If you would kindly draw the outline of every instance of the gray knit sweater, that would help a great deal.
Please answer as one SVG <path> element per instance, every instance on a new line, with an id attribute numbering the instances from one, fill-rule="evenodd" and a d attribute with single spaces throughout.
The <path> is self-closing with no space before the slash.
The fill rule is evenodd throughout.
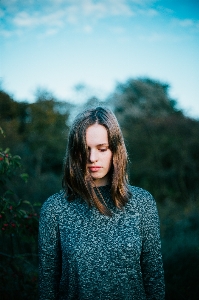
<path id="1" fill-rule="evenodd" d="M 131 187 L 132 197 L 122 211 L 113 206 L 110 193 L 110 185 L 99 188 L 107 205 L 113 213 L 112 218 L 101 214 L 95 207 L 89 208 L 85 201 L 78 198 L 71 202 L 67 201 L 63 191 L 52 196 L 44 203 L 41 211 L 39 233 L 39 300 L 70 300 L 100 300 L 125 300 L 164 299 L 164 281 L 159 232 L 159 221 L 155 202 L 152 196 L 145 190 L 135 187 Z"/>

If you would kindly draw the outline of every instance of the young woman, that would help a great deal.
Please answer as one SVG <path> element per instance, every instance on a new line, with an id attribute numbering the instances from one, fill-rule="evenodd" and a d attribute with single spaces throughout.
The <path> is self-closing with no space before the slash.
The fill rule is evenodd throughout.
<path id="1" fill-rule="evenodd" d="M 39 234 L 39 294 L 41 300 L 52 300 L 56 299 L 63 300 L 74 299 L 87 300 L 125 300 L 164 299 L 164 283 L 159 231 L 159 221 L 155 202 L 152 196 L 145 190 L 128 185 L 126 170 L 127 162 L 127 154 L 121 131 L 115 116 L 111 111 L 102 107 L 87 110 L 77 116 L 71 128 L 69 136 L 64 167 L 63 191 L 52 196 L 44 203 L 41 212 Z"/>

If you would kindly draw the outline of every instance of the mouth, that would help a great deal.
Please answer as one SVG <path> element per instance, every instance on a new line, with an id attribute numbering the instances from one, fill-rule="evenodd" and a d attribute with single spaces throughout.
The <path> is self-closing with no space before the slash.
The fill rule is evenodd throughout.
<path id="1" fill-rule="evenodd" d="M 98 166 L 91 166 L 93 167 L 89 167 L 89 171 L 92 172 L 96 172 L 100 170 L 102 168 Z"/>

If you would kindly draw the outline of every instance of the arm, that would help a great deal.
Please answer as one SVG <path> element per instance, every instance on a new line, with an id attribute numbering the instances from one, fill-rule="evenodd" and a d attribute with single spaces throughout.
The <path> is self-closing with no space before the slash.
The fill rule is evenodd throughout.
<path id="1" fill-rule="evenodd" d="M 141 265 L 143 277 L 143 281 L 147 300 L 163 300 L 165 297 L 164 274 L 163 267 L 161 251 L 160 232 L 159 227 L 159 219 L 155 201 L 151 195 L 147 192 L 144 198 L 145 198 L 142 204 L 142 230 L 143 240 L 142 244 Z"/>
<path id="2" fill-rule="evenodd" d="M 39 300 L 53 300 L 58 299 L 58 292 L 61 270 L 61 252 L 60 247 L 59 228 L 57 218 L 58 214 L 56 206 L 54 203 L 53 198 L 49 198 L 42 207 L 40 216 L 39 229 Z"/>

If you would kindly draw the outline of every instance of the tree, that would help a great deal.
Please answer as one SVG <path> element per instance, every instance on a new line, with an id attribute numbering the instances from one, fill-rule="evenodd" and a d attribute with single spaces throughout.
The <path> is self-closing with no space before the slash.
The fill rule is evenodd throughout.
<path id="1" fill-rule="evenodd" d="M 150 191 L 157 201 L 160 218 L 163 260 L 164 264 L 166 285 L 166 299 L 173 299 L 177 300 L 186 299 L 198 299 L 199 290 L 198 286 L 199 270 L 198 266 L 199 256 L 199 196 L 199 138 L 199 121 L 184 116 L 182 112 L 178 110 L 176 104 L 169 96 L 168 90 L 170 86 L 148 79 L 130 79 L 126 83 L 118 85 L 113 94 L 109 97 L 108 102 L 117 116 L 123 132 L 130 160 L 130 166 L 129 170 L 131 183 L 146 189 Z"/>
<path id="2" fill-rule="evenodd" d="M 117 115 L 119 120 L 123 120 L 129 117 L 131 118 L 150 117 L 164 117 L 171 114 L 175 113 L 182 113 L 176 109 L 176 101 L 170 98 L 168 94 L 169 86 L 168 84 L 163 83 L 147 78 L 142 79 L 130 79 L 125 83 L 121 83 L 117 85 L 115 90 L 108 100 L 112 104 Z"/>
<path id="3" fill-rule="evenodd" d="M 132 183 L 138 185 L 151 191 L 158 201 L 163 201 L 168 198 L 177 201 L 185 201 L 189 198 L 190 194 L 196 199 L 199 191 L 197 183 L 199 179 L 199 149 L 199 143 L 197 137 L 199 134 L 199 122 L 191 119 L 184 116 L 182 112 L 176 109 L 176 103 L 169 97 L 168 90 L 168 85 L 148 79 L 140 80 L 129 80 L 124 84 L 118 84 L 116 90 L 108 100 L 112 105 L 123 131 L 127 146 L 131 163 L 130 172 L 130 178 Z"/>
<path id="4" fill-rule="evenodd" d="M 0 90 L 0 120 L 1 126 L 4 130 L 6 132 L 6 136 L 2 139 L 2 136 L 0 136 L 1 144 L 2 148 L 5 145 L 6 148 L 9 144 L 9 147 L 15 151 L 16 143 L 17 145 L 21 143 L 23 138 L 23 133 L 27 119 L 28 115 L 27 114 L 27 103 L 23 102 L 19 103 L 14 100 L 10 95 L 2 90 Z"/>
<path id="5" fill-rule="evenodd" d="M 65 151 L 68 132 L 68 121 L 71 105 L 66 102 L 59 101 L 49 92 L 45 90 L 38 90 L 36 94 L 36 101 L 33 103 L 21 103 L 15 101 L 10 95 L 3 91 L 0 92 L 0 109 L 1 107 L 0 121 L 6 133 L 6 137 L 3 139 L 0 137 L 2 147 L 9 147 L 13 154 L 17 154 L 22 157 L 24 167 L 29 174 L 29 185 L 26 190 L 22 185 L 17 185 L 17 193 L 31 199 L 31 201 L 43 201 L 51 194 L 59 190 L 61 186 L 62 167 Z"/>
<path id="6" fill-rule="evenodd" d="M 66 142 L 68 131 L 68 127 L 67 123 L 69 114 L 69 108 L 67 103 L 63 103 L 58 101 L 50 94 L 46 92 L 39 93 L 36 103 L 29 104 L 28 110 L 29 116 L 29 121 L 26 125 L 25 134 L 25 142 L 27 147 L 31 154 L 32 173 L 34 173 L 34 176 L 39 176 L 43 173 L 51 171 L 55 172 L 60 173 L 62 169 L 62 165 L 63 157 L 65 152 Z"/>

